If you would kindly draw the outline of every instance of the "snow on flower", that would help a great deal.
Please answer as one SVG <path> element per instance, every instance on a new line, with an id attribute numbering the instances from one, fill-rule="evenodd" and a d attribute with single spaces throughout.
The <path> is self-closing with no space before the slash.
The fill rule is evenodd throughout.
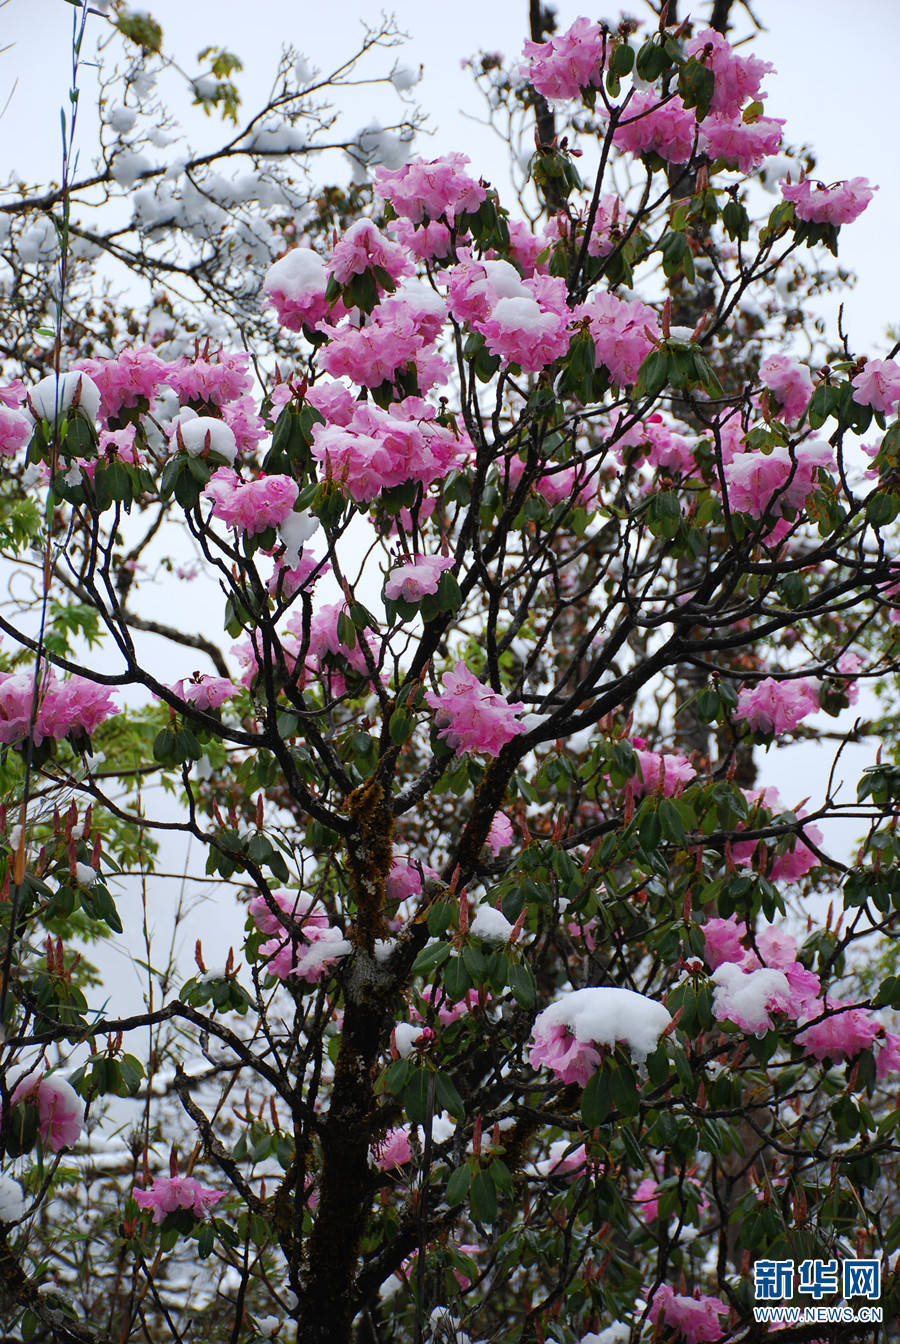
<path id="1" fill-rule="evenodd" d="M 427 556 L 415 555 L 405 561 L 402 567 L 393 571 L 386 580 L 383 593 L 387 599 L 393 601 L 400 599 L 412 603 L 421 600 L 424 596 L 435 594 L 438 589 L 442 572 L 451 568 L 455 562 L 453 556 Z"/>
<path id="2" fill-rule="evenodd" d="M 796 216 L 802 221 L 831 224 L 837 226 L 854 221 L 866 208 L 878 187 L 871 187 L 867 178 L 856 177 L 826 186 L 818 181 L 814 187 L 810 178 L 796 184 L 782 183 L 783 198 L 793 203 Z"/>
<path id="3" fill-rule="evenodd" d="M 33 1072 L 24 1077 L 13 1090 L 10 1099 L 13 1106 L 20 1102 L 33 1104 L 38 1112 L 38 1123 L 41 1139 L 53 1152 L 57 1152 L 76 1143 L 81 1134 L 84 1116 L 84 1104 L 70 1084 L 63 1078 L 55 1074 Z"/>
<path id="4" fill-rule="evenodd" d="M 870 406 L 874 411 L 890 414 L 900 401 L 900 367 L 892 360 L 869 359 L 865 364 L 862 370 L 852 378 L 853 393 L 852 397 L 857 404 Z"/>
<path id="5" fill-rule="evenodd" d="M 566 353 L 569 344 L 568 329 L 570 315 L 545 308 L 533 297 L 527 295 L 500 299 L 494 307 L 491 316 L 478 325 L 491 352 L 507 362 L 518 365 L 525 373 L 536 373 Z M 524 284 L 535 284 L 533 280 Z"/>
<path id="6" fill-rule="evenodd" d="M 515 716 L 526 707 L 522 702 L 509 703 L 503 695 L 482 684 L 462 661 L 458 661 L 453 670 L 443 674 L 441 693 L 425 692 L 425 701 L 435 711 L 439 735 L 459 756 L 469 750 L 496 756 L 504 745 L 526 730 Z"/>
<path id="7" fill-rule="evenodd" d="M 501 911 L 487 905 L 483 904 L 478 906 L 470 925 L 470 934 L 486 942 L 504 944 L 509 942 L 513 932 L 514 927 L 505 917 Z"/>
<path id="8" fill-rule="evenodd" d="M 27 402 L 35 418 L 53 422 L 57 415 L 64 415 L 71 407 L 76 406 L 88 420 L 96 420 L 99 414 L 101 398 L 99 389 L 93 379 L 83 372 L 72 371 L 58 376 L 52 374 L 42 379 L 28 391 Z"/>
<path id="9" fill-rule="evenodd" d="M 788 978 L 782 971 L 763 967 L 746 971 L 734 962 L 724 961 L 714 970 L 712 978 L 716 986 L 713 997 L 713 1012 L 718 1021 L 730 1020 L 746 1032 L 763 1034 L 773 1027 L 771 1013 L 776 1011 L 796 1019 L 797 1013 L 792 1010 L 794 1002 Z"/>
<path id="10" fill-rule="evenodd" d="M 543 43 L 527 40 L 524 45 L 523 54 L 527 62 L 519 67 L 519 73 L 527 79 L 538 93 L 551 100 L 578 98 L 584 88 L 599 87 L 602 81 L 602 64 L 604 44 L 607 40 L 603 27 L 579 16 L 565 33 L 555 35 Z"/>
<path id="11" fill-rule="evenodd" d="M 325 261 L 309 247 L 295 247 L 270 266 L 263 279 L 263 288 L 269 296 L 282 325 L 293 331 L 300 331 L 303 325 L 313 328 L 329 314 L 329 305 L 325 297 L 327 279 Z"/>
<path id="12" fill-rule="evenodd" d="M 612 1048 L 618 1043 L 627 1045 L 637 1063 L 642 1063 L 656 1047 L 672 1018 L 663 1004 L 628 989 L 604 987 L 591 987 L 570 992 L 539 1014 L 533 1027 L 530 1060 L 533 1068 L 548 1067 L 564 1082 L 586 1083 L 602 1058 L 597 1046 Z"/>
<path id="13" fill-rule="evenodd" d="M 293 975 L 309 983 L 317 982 L 334 962 L 351 951 L 351 946 L 339 929 L 330 925 L 327 914 L 313 909 L 315 902 L 313 897 L 303 892 L 291 893 L 273 893 L 273 900 L 284 914 L 289 927 L 285 928 L 262 895 L 250 901 L 249 912 L 258 929 L 273 936 L 259 947 L 259 956 L 266 961 L 266 971 L 282 981 Z"/>
<path id="14" fill-rule="evenodd" d="M 486 198 L 485 187 L 463 171 L 470 161 L 463 153 L 453 153 L 429 162 L 415 157 L 397 171 L 378 167 L 374 176 L 375 189 L 379 196 L 389 204 L 397 216 L 419 225 L 425 219 L 436 221 L 444 217 L 452 225 L 459 214 L 475 212 Z"/>
<path id="15" fill-rule="evenodd" d="M 29 1203 L 19 1182 L 7 1175 L 0 1173 L 0 1222 L 10 1224 L 19 1220 L 24 1216 Z"/>
<path id="16" fill-rule="evenodd" d="M 261 476 L 254 481 L 244 482 L 229 467 L 219 467 L 202 493 L 213 502 L 211 516 L 221 521 L 227 526 L 252 535 L 283 524 L 290 517 L 299 492 L 297 482 L 285 475 Z"/>
<path id="17" fill-rule="evenodd" d="M 808 679 L 778 681 L 770 677 L 761 680 L 752 687 L 743 687 L 739 693 L 737 708 L 734 713 L 735 721 L 745 721 L 752 731 L 779 734 L 793 730 L 802 719 L 819 708 L 819 697 L 815 685 Z"/>
<path id="18" fill-rule="evenodd" d="M 721 1316 L 728 1316 L 730 1309 L 720 1298 L 701 1295 L 691 1297 L 677 1294 L 667 1285 L 662 1284 L 655 1291 L 648 1315 L 651 1324 L 656 1325 L 660 1319 L 689 1344 L 702 1344 L 722 1338 L 724 1331 L 718 1319 Z"/>
<path id="19" fill-rule="evenodd" d="M 225 1197 L 225 1193 L 204 1186 L 193 1177 L 168 1176 L 155 1178 L 149 1189 L 132 1188 L 132 1197 L 143 1211 L 152 1211 L 152 1221 L 156 1224 L 162 1224 L 166 1216 L 182 1208 L 191 1211 L 198 1220 L 205 1219 L 210 1211 Z"/>
<path id="20" fill-rule="evenodd" d="M 196 457 L 209 449 L 222 457 L 230 464 L 234 462 L 237 454 L 237 446 L 235 434 L 228 424 L 221 420 L 204 416 L 192 416 L 189 418 L 180 416 L 176 424 L 172 442 L 174 446 L 187 452 L 191 456 Z"/>

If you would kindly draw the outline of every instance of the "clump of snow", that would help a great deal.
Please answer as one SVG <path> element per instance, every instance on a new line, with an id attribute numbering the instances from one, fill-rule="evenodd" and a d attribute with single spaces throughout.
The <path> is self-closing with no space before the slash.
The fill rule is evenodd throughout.
<path id="1" fill-rule="evenodd" d="M 111 166 L 110 173 L 117 184 L 123 187 L 132 187 L 142 174 L 152 171 L 153 166 L 146 156 L 137 152 L 127 151 L 116 157 Z"/>
<path id="2" fill-rule="evenodd" d="M 278 538 L 286 548 L 284 561 L 288 568 L 294 568 L 299 564 L 301 552 L 306 541 L 312 536 L 319 526 L 319 520 L 308 510 L 292 512 L 278 528 Z"/>
<path id="3" fill-rule="evenodd" d="M 398 1023 L 394 1030 L 394 1041 L 398 1054 L 402 1058 L 407 1058 L 414 1052 L 416 1045 L 425 1035 L 422 1025 L 415 1025 L 408 1023 Z"/>
<path id="4" fill-rule="evenodd" d="M 412 88 L 420 81 L 422 74 L 421 66 L 417 69 L 407 65 L 397 65 L 389 78 L 398 92 L 405 92 Z"/>
<path id="5" fill-rule="evenodd" d="M 77 862 L 75 875 L 77 884 L 82 887 L 90 887 L 96 884 L 99 879 L 99 873 L 93 866 L 81 862 Z"/>
<path id="6" fill-rule="evenodd" d="M 24 1216 L 28 1203 L 22 1188 L 18 1182 L 9 1176 L 0 1174 L 0 1222 L 8 1224 L 14 1223 Z"/>
<path id="7" fill-rule="evenodd" d="M 96 420 L 100 407 L 100 392 L 96 384 L 87 374 L 80 372 L 67 372 L 57 378 L 54 373 L 42 379 L 30 390 L 28 398 L 32 411 L 36 418 L 53 422 L 57 415 L 62 416 L 77 399 L 80 412 L 90 420 Z"/>
<path id="8" fill-rule="evenodd" d="M 197 416 L 191 419 L 180 419 L 175 438 L 178 446 L 184 448 L 190 456 L 199 456 L 207 447 L 226 460 L 229 464 L 234 462 L 237 454 L 237 446 L 233 429 L 223 421 L 212 417 Z"/>
<path id="9" fill-rule="evenodd" d="M 510 940 L 514 927 L 505 917 L 502 912 L 486 905 L 480 905 L 470 925 L 470 933 L 486 942 L 505 943 Z"/>
<path id="10" fill-rule="evenodd" d="M 114 106 L 107 111 L 104 121 L 118 134 L 125 134 L 133 128 L 137 117 L 137 111 L 121 106 Z"/>
<path id="11" fill-rule="evenodd" d="M 619 1042 L 628 1046 L 636 1062 L 641 1063 L 655 1050 L 661 1036 L 671 1021 L 671 1016 L 663 1004 L 628 989 L 612 987 L 590 987 L 571 992 L 539 1014 L 535 1027 L 540 1023 L 544 1027 L 565 1026 L 579 1042 L 590 1042 L 612 1048 Z"/>

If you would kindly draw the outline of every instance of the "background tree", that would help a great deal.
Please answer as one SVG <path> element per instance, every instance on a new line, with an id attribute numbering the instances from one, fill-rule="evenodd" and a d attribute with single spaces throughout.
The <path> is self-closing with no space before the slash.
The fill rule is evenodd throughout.
<path id="1" fill-rule="evenodd" d="M 11 1328 L 66 1340 L 298 1337 L 304 1341 L 702 1339 L 762 1337 L 753 1313 L 755 1261 L 808 1263 L 796 1300 L 894 1312 L 896 1278 L 885 1259 L 878 1301 L 843 1285 L 841 1265 L 890 1255 L 896 1242 L 892 1084 L 900 1043 L 882 1012 L 900 1000 L 893 974 L 860 984 L 853 963 L 892 943 L 897 891 L 894 765 L 877 764 L 848 805 L 830 780 L 823 805 L 806 818 L 768 789 L 739 787 L 751 746 L 778 747 L 814 714 L 846 708 L 859 683 L 896 674 L 894 610 L 898 365 L 855 355 L 847 338 L 799 350 L 775 282 L 804 282 L 807 249 L 830 249 L 873 196 L 865 179 L 820 185 L 777 158 L 784 132 L 760 100 L 767 63 L 667 14 L 646 30 L 589 23 L 525 45 L 527 81 L 492 56 L 477 63 L 497 117 L 539 123 L 528 218 L 514 216 L 461 155 L 378 168 L 373 197 L 324 192 L 311 212 L 286 171 L 245 187 L 245 203 L 272 189 L 276 223 L 188 214 L 189 186 L 221 209 L 236 191 L 206 174 L 226 156 L 294 153 L 297 121 L 314 116 L 285 62 L 270 106 L 209 162 L 195 162 L 128 264 L 191 279 L 205 304 L 173 341 L 133 314 L 133 346 L 76 318 L 78 199 L 71 146 L 59 191 L 28 193 L 13 214 L 10 254 L 30 323 L 54 300 L 53 370 L 19 321 L 0 409 L 6 554 L 35 580 L 36 600 L 0 615 L 6 917 L 0 1268 Z M 222 967 L 163 968 L 148 937 L 156 847 L 167 834 L 191 837 L 226 901 L 247 906 L 246 942 Z M 147 1007 L 127 1017 L 81 959 L 84 944 L 122 927 L 114 898 L 121 871 L 143 883 Z M 142 617 L 142 573 L 189 546 L 236 646 L 222 648 L 204 616 Z M 21 259 L 34 208 L 56 210 L 57 272 Z M 819 824 L 843 814 L 870 826 L 854 868 L 831 855 Z M 235 113 L 234 58 L 217 51 L 197 100 Z M 148 59 L 163 59 L 154 21 L 116 8 L 108 23 Z M 206 672 L 135 643 L 145 629 L 210 660 Z M 766 166 L 781 189 L 775 209 L 755 222 L 750 178 Z M 675 750 L 687 714 L 716 732 L 720 752 Z M 249 350 L 220 347 L 211 306 L 236 316 Z M 253 234 L 262 292 L 234 262 L 239 228 Z M 774 1339 L 822 1338 L 822 1325 L 785 1321 Z M 174 819 L 147 801 L 157 779 L 179 800 Z M 125 175 L 117 147 L 94 176 L 104 188 Z M 826 1326 L 836 1340 L 869 1328 L 860 1316 Z M 90 232 L 108 252 L 121 248 L 115 225 Z M 817 894 L 845 906 L 817 922 Z"/>

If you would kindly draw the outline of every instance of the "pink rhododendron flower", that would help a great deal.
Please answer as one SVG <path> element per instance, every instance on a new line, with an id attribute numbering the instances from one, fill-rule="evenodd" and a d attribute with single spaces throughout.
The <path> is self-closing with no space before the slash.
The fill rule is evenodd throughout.
<path id="1" fill-rule="evenodd" d="M 712 159 L 720 158 L 735 164 L 740 172 L 746 173 L 759 166 L 764 159 L 776 153 L 782 142 L 784 119 L 760 117 L 751 122 L 719 116 L 710 116 L 700 126 L 700 149 Z"/>
<path id="2" fill-rule="evenodd" d="M 309 983 L 317 982 L 335 961 L 351 952 L 351 946 L 339 929 L 331 926 L 327 915 L 322 911 L 313 911 L 314 898 L 303 892 L 295 893 L 273 893 L 273 899 L 289 920 L 298 926 L 296 935 L 282 925 L 262 895 L 255 898 L 249 904 L 249 912 L 260 931 L 274 936 L 259 947 L 259 956 L 266 961 L 266 972 L 282 981 L 294 976 Z"/>
<path id="3" fill-rule="evenodd" d="M 459 214 L 476 212 L 486 198 L 486 188 L 463 171 L 470 161 L 463 153 L 452 153 L 436 160 L 425 161 L 417 157 L 398 170 L 377 167 L 374 176 L 375 188 L 379 196 L 389 203 L 397 216 L 419 225 L 424 219 L 436 221 L 444 217 L 452 225 Z"/>
<path id="4" fill-rule="evenodd" d="M 351 498 L 367 503 L 381 491 L 415 479 L 426 488 L 463 462 L 473 449 L 465 433 L 437 424 L 434 409 L 419 398 L 408 397 L 386 411 L 368 403 L 357 403 L 352 420 L 344 426 L 316 425 L 313 430 L 312 457 L 330 466 L 332 478 L 343 482 Z"/>
<path id="5" fill-rule="evenodd" d="M 882 1030 L 881 1024 L 865 1009 L 852 1007 L 844 1001 L 826 995 L 826 1008 L 834 1014 L 812 1025 L 794 1038 L 796 1042 L 804 1047 L 807 1053 L 820 1061 L 827 1057 L 834 1061 L 852 1058 L 871 1045 Z"/>
<path id="6" fill-rule="evenodd" d="M 734 720 L 746 722 L 752 731 L 779 734 L 792 730 L 805 716 L 819 709 L 819 698 L 817 690 L 812 682 L 806 679 L 778 681 L 770 677 L 757 682 L 753 687 L 742 687 L 738 697 L 738 706 L 734 713 Z"/>
<path id="7" fill-rule="evenodd" d="M 634 1193 L 634 1199 L 638 1207 L 637 1211 L 640 1217 L 649 1222 L 656 1221 L 658 1211 L 657 1182 L 651 1177 L 647 1177 L 640 1182 Z"/>
<path id="8" fill-rule="evenodd" d="M 766 968 L 745 970 L 734 962 L 727 961 L 721 963 L 713 972 L 712 978 L 716 986 L 713 998 L 713 1012 L 718 1021 L 730 1020 L 746 1032 L 764 1035 L 773 1025 L 771 1014 L 777 1012 L 796 1020 L 799 1011 L 792 1011 L 794 1002 L 788 978 L 782 971 Z"/>
<path id="9" fill-rule="evenodd" d="M 147 345 L 135 348 L 125 347 L 113 359 L 81 359 L 73 367 L 83 370 L 90 376 L 100 391 L 101 400 L 100 413 L 106 419 L 116 416 L 123 407 L 134 407 L 141 399 L 152 402 L 160 385 L 166 382 L 170 366 Z"/>
<path id="10" fill-rule="evenodd" d="M 578 98 L 583 88 L 599 87 L 602 81 L 602 63 L 605 37 L 601 26 L 579 16 L 565 33 L 555 35 L 543 43 L 526 40 L 523 51 L 527 63 L 519 66 L 519 73 L 526 78 L 537 92 L 549 99 Z"/>
<path id="11" fill-rule="evenodd" d="M 149 1189 L 132 1188 L 132 1197 L 143 1211 L 152 1211 L 152 1221 L 157 1225 L 162 1224 L 166 1216 L 181 1208 L 191 1210 L 198 1220 L 205 1219 L 210 1211 L 225 1197 L 225 1193 L 204 1186 L 193 1177 L 168 1176 L 155 1178 Z"/>
<path id="12" fill-rule="evenodd" d="M 687 56 L 696 58 L 714 73 L 715 87 L 709 113 L 737 118 L 747 99 L 758 99 L 763 77 L 776 69 L 773 65 L 755 56 L 740 56 L 720 33 L 712 29 L 704 29 L 691 38 L 685 49 Z"/>
<path id="13" fill-rule="evenodd" d="M 661 333 L 655 311 L 639 300 L 624 300 L 608 291 L 596 293 L 589 302 L 579 306 L 575 311 L 575 317 L 588 320 L 591 335 L 595 345 L 597 367 L 607 367 L 612 381 L 621 387 L 633 384 L 641 364 L 660 339 Z"/>
<path id="14" fill-rule="evenodd" d="M 398 296 L 379 305 L 362 326 L 349 324 L 337 329 L 326 329 L 330 339 L 319 355 L 319 366 L 334 378 L 347 377 L 361 386 L 375 388 L 386 382 L 393 382 L 398 372 L 408 366 L 414 369 L 419 389 L 424 392 L 436 383 L 446 383 L 450 368 L 432 347 L 434 327 L 433 314 L 422 306 L 409 303 Z"/>
<path id="15" fill-rule="evenodd" d="M 451 556 L 416 556 L 407 559 L 401 567 L 392 571 L 385 582 L 384 594 L 387 599 L 394 601 L 401 599 L 410 603 L 419 601 L 422 597 L 436 593 L 438 589 L 442 572 L 451 568 L 456 560 Z"/>
<path id="16" fill-rule="evenodd" d="M 391 222 L 390 231 L 403 248 L 421 261 L 430 261 L 442 259 L 450 255 L 453 245 L 450 227 L 437 220 L 417 226 L 404 217 Z"/>
<path id="17" fill-rule="evenodd" d="M 497 303 L 504 298 L 535 298 L 533 292 L 528 289 L 516 268 L 504 259 L 488 259 L 477 261 L 465 256 L 459 263 L 447 271 L 448 300 L 451 313 L 458 322 L 474 324 L 487 320 Z"/>
<path id="18" fill-rule="evenodd" d="M 30 440 L 33 430 L 33 423 L 30 417 L 19 410 L 0 404 L 0 455 L 9 456 L 15 456 Z"/>
<path id="19" fill-rule="evenodd" d="M 413 267 L 402 248 L 382 234 L 371 220 L 363 218 L 357 221 L 346 230 L 335 246 L 332 256 L 327 268 L 329 274 L 339 285 L 346 285 L 354 275 L 362 274 L 369 270 L 380 269 L 386 273 L 395 284 L 401 276 L 411 274 Z"/>
<path id="20" fill-rule="evenodd" d="M 512 824 L 508 817 L 502 812 L 497 812 L 494 816 L 485 843 L 495 858 L 501 850 L 512 843 L 514 833 Z"/>
<path id="21" fill-rule="evenodd" d="M 218 708 L 237 693 L 238 687 L 228 679 L 198 673 L 189 679 L 183 679 L 168 687 L 171 691 L 182 699 L 195 704 L 198 709 L 205 710 Z"/>
<path id="22" fill-rule="evenodd" d="M 721 1339 L 725 1331 L 718 1320 L 718 1316 L 729 1316 L 729 1306 L 717 1297 L 699 1295 L 691 1297 L 677 1294 L 667 1285 L 663 1284 L 656 1288 L 647 1318 L 654 1326 L 662 1318 L 666 1326 L 673 1329 L 689 1344 L 703 1344 Z"/>
<path id="23" fill-rule="evenodd" d="M 59 740 L 72 733 L 89 735 L 117 709 L 108 688 L 76 675 L 59 682 L 51 671 L 42 677 L 40 700 L 34 732 L 34 742 L 39 746 L 46 736 Z M 26 736 L 31 713 L 34 684 L 33 673 L 0 674 L 0 742 L 11 744 L 19 742 Z"/>
<path id="24" fill-rule="evenodd" d="M 250 372 L 250 355 L 244 352 L 225 352 L 220 349 L 212 360 L 204 354 L 192 358 L 184 356 L 166 366 L 166 382 L 177 394 L 182 402 L 196 402 L 208 405 L 221 406 L 253 391 L 253 378 Z"/>
<path id="25" fill-rule="evenodd" d="M 853 393 L 852 397 L 857 404 L 870 406 L 876 411 L 890 414 L 900 401 L 900 367 L 892 360 L 869 359 L 862 370 L 852 378 Z"/>
<path id="26" fill-rule="evenodd" d="M 876 1055 L 876 1075 L 879 1080 L 883 1080 L 888 1072 L 900 1071 L 900 1035 L 885 1030 L 882 1044 Z"/>
<path id="27" fill-rule="evenodd" d="M 685 108 L 680 97 L 675 95 L 662 102 L 657 94 L 649 91 L 634 94 L 621 121 L 617 125 L 613 138 L 618 147 L 636 156 L 652 152 L 671 163 L 686 163 L 691 157 L 697 128 L 693 112 Z"/>
<path id="28" fill-rule="evenodd" d="M 571 315 L 542 308 L 536 299 L 529 296 L 500 299 L 495 306 L 491 316 L 480 323 L 479 327 L 491 352 L 507 362 L 518 365 L 524 372 L 533 373 L 541 370 L 564 354 L 569 346 L 568 326 Z"/>
<path id="29" fill-rule="evenodd" d="M 819 182 L 814 185 L 809 178 L 797 184 L 783 183 L 781 188 L 783 197 L 794 204 L 795 214 L 800 220 L 817 223 L 828 223 L 837 226 L 854 221 L 866 208 L 878 188 L 870 186 L 868 179 L 860 176 L 849 180 L 835 183 L 828 187 Z"/>
<path id="30" fill-rule="evenodd" d="M 660 791 L 669 797 L 675 792 L 680 784 L 686 783 L 696 777 L 696 771 L 687 757 L 677 754 L 667 754 L 639 749 L 635 749 L 639 769 L 631 781 L 634 797 L 641 797 L 648 793 Z"/>
<path id="31" fill-rule="evenodd" d="M 702 926 L 706 947 L 705 955 L 707 963 L 713 971 L 722 964 L 727 962 L 741 964 L 747 956 L 747 950 L 740 940 L 747 934 L 746 926 L 732 915 L 727 918 L 709 918 Z"/>
<path id="32" fill-rule="evenodd" d="M 637 1063 L 642 1063 L 657 1046 L 660 1038 L 671 1022 L 671 1016 L 663 1004 L 630 990 L 610 987 L 590 987 L 568 992 L 538 1015 L 532 1028 L 531 1063 L 534 1069 L 546 1064 L 563 1081 L 585 1084 L 601 1059 L 597 1046 L 612 1048 L 618 1043 L 627 1045 Z"/>
<path id="33" fill-rule="evenodd" d="M 284 475 L 262 476 L 253 481 L 244 482 L 229 467 L 219 467 L 202 493 L 214 503 L 210 515 L 228 526 L 252 535 L 280 525 L 290 516 L 299 492 L 297 484 L 292 478 Z"/>
<path id="34" fill-rule="evenodd" d="M 814 389 L 808 370 L 786 355 L 775 354 L 766 359 L 760 366 L 760 379 L 769 390 L 775 393 L 781 408 L 781 418 L 789 425 L 796 424 L 806 409 Z"/>
<path id="35" fill-rule="evenodd" d="M 386 898 L 390 901 L 402 901 L 411 896 L 419 896 L 422 891 L 423 875 L 425 879 L 438 877 L 437 871 L 428 865 L 423 865 L 412 860 L 409 856 L 395 854 L 392 861 L 392 866 L 385 880 Z"/>
<path id="36" fill-rule="evenodd" d="M 528 1052 L 533 1069 L 548 1067 L 562 1083 L 574 1083 L 585 1086 L 602 1060 L 602 1055 L 590 1042 L 579 1040 L 563 1021 L 550 1025 L 538 1032 L 536 1023 L 533 1043 Z"/>
<path id="37" fill-rule="evenodd" d="M 526 729 L 515 716 L 525 708 L 523 702 L 508 702 L 503 695 L 482 684 L 462 661 L 458 661 L 453 671 L 444 673 L 441 693 L 425 692 L 425 701 L 435 711 L 439 734 L 460 756 L 468 750 L 496 756 L 504 745 Z"/>
<path id="38" fill-rule="evenodd" d="M 410 1134 L 408 1124 L 388 1130 L 383 1139 L 373 1146 L 373 1159 L 376 1166 L 382 1172 L 394 1171 L 411 1160 Z"/>
<path id="39" fill-rule="evenodd" d="M 55 1153 L 76 1143 L 83 1129 L 84 1104 L 70 1084 L 59 1075 L 33 1072 L 29 1074 L 18 1083 L 10 1097 L 11 1105 L 26 1101 L 35 1106 L 38 1112 L 38 1122 L 41 1139 Z"/>
<path id="40" fill-rule="evenodd" d="M 263 288 L 270 298 L 282 325 L 293 331 L 300 331 L 304 324 L 314 329 L 331 311 L 325 296 L 327 281 L 325 261 L 309 247 L 298 247 L 290 250 L 269 268 L 263 280 Z"/>

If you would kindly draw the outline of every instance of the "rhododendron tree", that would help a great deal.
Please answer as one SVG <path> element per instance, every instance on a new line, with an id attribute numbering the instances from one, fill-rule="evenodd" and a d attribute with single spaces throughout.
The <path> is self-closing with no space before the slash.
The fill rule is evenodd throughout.
<path id="1" fill-rule="evenodd" d="M 900 1303 L 896 1135 L 900 766 L 874 746 L 854 799 L 842 753 L 861 689 L 897 684 L 898 349 L 858 350 L 852 332 L 804 330 L 800 303 L 852 220 L 879 200 L 863 178 L 819 185 L 810 157 L 791 156 L 777 203 L 760 217 L 759 175 L 791 144 L 772 67 L 753 54 L 719 2 L 710 19 L 594 22 L 551 33 L 538 5 L 523 52 L 471 61 L 494 116 L 538 132 L 521 196 L 484 180 L 475 152 L 437 155 L 372 126 L 347 144 L 357 179 L 351 190 L 301 191 L 299 175 L 331 124 L 305 61 L 286 53 L 272 102 L 220 151 L 164 173 L 129 128 L 143 111 L 162 35 L 148 14 L 76 8 L 76 58 L 90 23 L 133 46 L 120 105 L 107 100 L 96 175 L 78 178 L 70 118 L 62 186 L 0 203 L 17 269 L 0 385 L 0 543 L 11 595 L 0 613 L 0 1307 L 7 1336 L 75 1342 L 296 1339 L 304 1344 L 546 1343 L 859 1338 L 877 1304 L 826 1285 L 833 1263 L 877 1263 L 885 1336 Z M 783 1262 L 825 1267 L 815 1304 L 856 1314 L 833 1327 L 756 1320 L 757 1268 Z M 82 312 L 92 241 L 140 272 L 194 286 L 176 302 Z M 237 117 L 236 57 L 210 47 L 211 74 L 191 81 L 200 107 Z M 133 228 L 83 225 L 91 185 L 135 188 Z M 803 739 L 836 752 L 820 781 L 794 781 L 786 748 Z M 141 1001 L 104 960 L 111 934 L 132 954 Z M 254 167 L 252 183 L 215 177 L 234 156 Z M 834 824 L 840 818 L 861 837 L 849 863 Z M 41 253 L 38 210 L 55 218 L 54 244 Z M 384 79 L 405 94 L 413 75 L 399 64 Z"/>

